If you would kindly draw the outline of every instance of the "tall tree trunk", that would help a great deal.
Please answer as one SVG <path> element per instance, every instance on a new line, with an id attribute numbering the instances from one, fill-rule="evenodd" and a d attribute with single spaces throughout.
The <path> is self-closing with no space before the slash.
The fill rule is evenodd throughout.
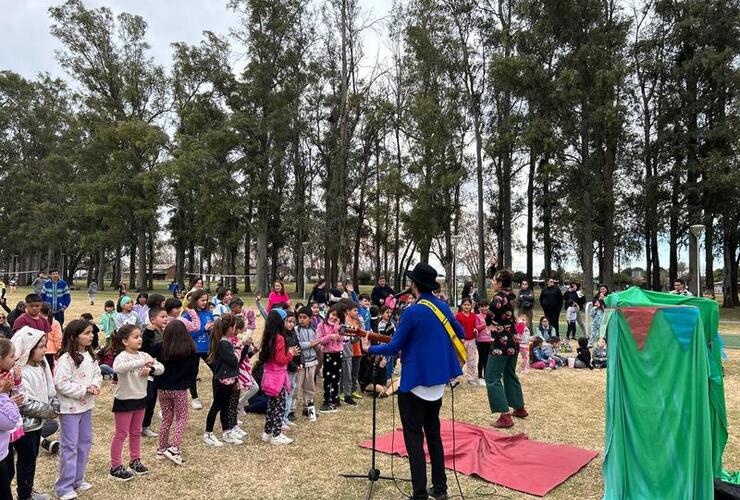
<path id="1" fill-rule="evenodd" d="M 530 147 L 529 167 L 527 189 L 527 216 L 526 239 L 526 279 L 529 280 L 530 286 L 533 286 L 532 281 L 534 274 L 533 264 L 534 242 L 534 180 L 536 172 L 536 152 Z"/>
<path id="2" fill-rule="evenodd" d="M 149 290 L 154 290 L 154 243 L 155 235 L 151 229 L 148 233 L 148 237 L 147 254 L 148 259 L 147 288 Z"/>
<path id="3" fill-rule="evenodd" d="M 138 260 L 137 251 L 138 247 L 137 240 L 134 240 L 131 245 L 129 251 L 129 271 L 128 290 L 132 291 L 136 289 L 136 280 L 137 276 L 136 269 L 136 265 Z"/>
<path id="4" fill-rule="evenodd" d="M 585 99 L 581 104 L 580 143 L 581 164 L 580 175 L 582 183 L 582 209 L 581 262 L 583 273 L 583 291 L 587 297 L 593 296 L 593 219 L 592 215 L 593 207 L 591 188 L 590 183 L 586 180 L 591 178 L 590 143 L 589 137 L 590 127 L 590 105 Z"/>
<path id="5" fill-rule="evenodd" d="M 98 287 L 99 291 L 105 291 L 105 273 L 106 269 L 105 254 L 105 249 L 101 248 L 98 253 L 97 262 L 97 279 Z"/>
<path id="6" fill-rule="evenodd" d="M 542 177 L 543 198 L 542 203 L 543 244 L 544 266 L 545 276 L 542 277 L 545 281 L 553 276 L 552 260 L 553 256 L 552 231 L 551 227 L 552 219 L 552 198 L 549 191 L 550 187 L 549 176 L 549 172 L 545 171 Z M 540 173 L 546 164 L 543 159 L 540 165 Z"/>
<path id="7" fill-rule="evenodd" d="M 714 214 L 707 208 L 704 215 L 705 234 L 705 248 L 705 284 L 703 288 L 709 290 L 713 290 L 714 286 L 713 248 L 714 244 Z"/>
<path id="8" fill-rule="evenodd" d="M 256 236 L 256 285 L 258 293 L 265 294 L 269 291 L 268 278 L 269 280 L 268 257 L 267 228 L 262 226 Z"/>
<path id="9" fill-rule="evenodd" d="M 604 172 L 604 195 L 603 193 L 606 217 L 604 217 L 603 238 L 603 252 L 602 283 L 606 283 L 610 289 L 614 289 L 614 256 L 615 250 L 614 219 L 612 215 L 615 211 L 614 184 L 614 174 L 616 162 L 617 148 L 617 137 L 618 131 L 610 131 L 605 151 Z"/>
<path id="10" fill-rule="evenodd" d="M 122 249 L 120 245 L 116 247 L 114 259 L 111 286 L 114 290 L 117 288 L 122 280 Z"/>

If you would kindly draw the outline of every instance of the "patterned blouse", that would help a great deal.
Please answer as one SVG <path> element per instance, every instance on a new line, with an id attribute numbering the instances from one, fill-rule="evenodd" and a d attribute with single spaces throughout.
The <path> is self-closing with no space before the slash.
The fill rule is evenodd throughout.
<path id="1" fill-rule="evenodd" d="M 490 313 L 486 319 L 487 325 L 492 325 L 491 332 L 492 339 L 491 348 L 491 355 L 496 356 L 506 355 L 509 356 L 514 356 L 518 355 L 520 338 L 516 331 L 513 304 L 516 297 L 511 289 L 502 289 L 496 293 L 490 303 Z"/>

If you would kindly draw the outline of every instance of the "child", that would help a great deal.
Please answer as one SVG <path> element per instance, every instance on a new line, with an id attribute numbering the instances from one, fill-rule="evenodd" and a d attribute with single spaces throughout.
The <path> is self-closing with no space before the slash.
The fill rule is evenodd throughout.
<path id="1" fill-rule="evenodd" d="M 218 291 L 216 298 L 217 300 L 214 310 L 214 317 L 219 317 L 231 311 L 229 305 L 233 297 L 233 292 L 229 289 L 225 289 L 223 288 Z"/>
<path id="2" fill-rule="evenodd" d="M 113 346 L 113 341 L 115 337 L 114 333 L 110 338 L 110 344 L 100 349 L 98 353 L 98 364 L 100 368 L 103 379 L 111 379 L 114 377 L 115 373 L 112 368 L 115 357 L 115 350 Z"/>
<path id="3" fill-rule="evenodd" d="M 116 328 L 115 323 L 115 303 L 111 300 L 107 300 L 104 305 L 104 314 L 101 316 L 99 328 L 103 333 L 105 343 L 104 344 L 105 349 L 111 345 L 111 337 Z"/>
<path id="4" fill-rule="evenodd" d="M 292 361 L 287 365 L 290 385 L 290 388 L 286 388 L 286 397 L 283 421 L 283 430 L 287 430 L 291 427 L 296 425 L 295 422 L 296 418 L 293 409 L 294 399 L 297 382 L 298 374 L 302 369 L 302 361 L 301 356 L 294 356 Z M 285 321 L 284 336 L 286 345 L 289 350 L 292 347 L 299 347 L 299 341 L 295 329 L 295 318 L 290 311 L 287 311 L 293 321 Z"/>
<path id="5" fill-rule="evenodd" d="M 603 301 L 599 296 L 592 301 L 592 307 L 590 311 L 591 321 L 590 329 L 591 329 L 588 345 L 591 349 L 599 336 L 599 331 L 604 315 L 605 306 Z"/>
<path id="6" fill-rule="evenodd" d="M 327 317 L 319 326 L 317 331 L 324 355 L 323 374 L 324 404 L 318 410 L 322 413 L 336 412 L 339 401 L 339 385 L 341 378 L 342 370 L 343 337 L 340 333 L 341 326 L 345 319 L 344 308 L 340 303 L 330 307 Z"/>
<path id="7" fill-rule="evenodd" d="M 45 419 L 55 419 L 57 416 L 54 384 L 52 375 L 45 358 L 47 341 L 45 332 L 27 326 L 16 332 L 12 340 L 17 358 L 16 364 L 22 371 L 23 392 L 25 401 L 21 408 L 21 415 L 23 419 L 24 435 L 11 445 L 17 456 L 17 486 L 18 498 L 49 498 L 43 494 L 34 491 L 34 478 L 43 424 Z"/>
<path id="8" fill-rule="evenodd" d="M 194 310 L 190 309 L 187 310 L 188 317 L 182 314 L 182 303 L 180 299 L 172 297 L 174 298 L 169 298 L 165 301 L 164 306 L 165 311 L 168 317 L 168 324 L 175 320 L 182 322 L 186 327 L 187 331 L 190 333 L 200 330 L 200 320 L 198 315 Z"/>
<path id="9" fill-rule="evenodd" d="M 136 475 L 148 474 L 149 469 L 142 464 L 140 458 L 140 442 L 142 431 L 142 421 L 146 410 L 148 375 L 153 374 L 161 374 L 165 368 L 147 353 L 140 350 L 143 343 L 142 333 L 137 325 L 127 324 L 116 330 L 114 347 L 117 353 L 112 368 L 119 378 L 114 390 L 113 410 L 115 430 L 111 445 L 111 465 L 109 477 L 121 481 L 129 481 Z M 122 447 L 128 435 L 129 440 L 130 470 L 126 469 L 121 462 Z"/>
<path id="10" fill-rule="evenodd" d="M 310 302 L 309 305 L 312 314 L 311 319 L 311 326 L 318 331 L 318 327 L 320 323 L 321 323 L 323 319 L 321 315 L 321 307 L 318 303 L 314 302 Z"/>
<path id="11" fill-rule="evenodd" d="M 135 304 L 129 296 L 125 295 L 120 297 L 117 308 L 117 312 L 114 318 L 116 330 L 127 324 L 143 327 L 139 319 L 139 317 L 133 310 Z"/>
<path id="12" fill-rule="evenodd" d="M 92 411 L 94 407 L 94 396 L 100 394 L 101 372 L 94 360 L 94 353 L 91 346 L 93 338 L 91 325 L 85 320 L 73 320 L 65 327 L 61 353 L 58 359 L 54 381 L 60 404 L 61 449 L 59 478 L 55 484 L 55 491 L 58 497 L 63 500 L 73 499 L 77 497 L 75 490 L 82 491 L 89 490 L 92 486 L 83 479 L 92 442 Z"/>
<path id="13" fill-rule="evenodd" d="M 576 324 L 578 315 L 579 307 L 577 303 L 570 299 L 567 303 L 567 308 L 566 315 L 567 325 L 566 340 L 576 338 Z"/>
<path id="14" fill-rule="evenodd" d="M 177 321 L 172 321 L 165 327 L 161 343 L 154 344 L 150 354 L 156 359 L 160 359 L 164 367 L 164 373 L 154 378 L 159 402 L 162 412 L 162 422 L 160 427 L 157 457 L 165 457 L 180 466 L 184 461 L 181 455 L 181 446 L 183 435 L 187 427 L 188 417 L 188 390 L 197 374 L 197 366 L 201 359 L 195 354 L 195 345 L 183 322 Z M 174 421 L 175 427 L 170 441 L 170 430 Z"/>
<path id="15" fill-rule="evenodd" d="M 166 310 L 156 307 L 148 309 L 148 323 L 147 327 L 142 334 L 142 351 L 154 357 L 153 352 L 153 347 L 162 342 L 163 335 L 168 319 Z M 156 437 L 158 434 L 150 428 L 153 415 L 157 399 L 156 389 L 154 383 L 154 377 L 150 374 L 147 385 L 146 408 L 142 424 L 142 435 L 146 437 Z"/>
<path id="16" fill-rule="evenodd" d="M 344 342 L 342 358 L 342 385 L 344 396 L 344 402 L 352 406 L 357 404 L 355 399 L 362 399 L 362 395 L 359 391 L 359 371 L 362 354 L 359 338 L 355 337 L 344 337 Z M 341 303 L 345 306 L 345 321 L 347 325 L 357 328 L 363 328 L 364 324 L 360 318 L 357 304 L 348 299 L 343 299 Z"/>
<path id="17" fill-rule="evenodd" d="M 142 326 L 148 323 L 148 319 L 149 306 L 147 305 L 149 297 L 147 293 L 141 293 L 137 294 L 136 302 L 132 309 L 133 312 L 137 315 L 138 321 L 137 323 Z"/>
<path id="18" fill-rule="evenodd" d="M 99 349 L 99 334 L 100 330 L 98 326 L 94 323 L 94 319 L 92 314 L 87 312 L 80 315 L 80 319 L 86 320 L 92 324 L 93 330 L 93 341 L 92 346 L 93 350 L 97 352 Z M 61 335 L 59 340 L 61 344 Z"/>
<path id="19" fill-rule="evenodd" d="M 25 297 L 25 312 L 21 314 L 12 323 L 12 333 L 16 332 L 25 326 L 41 331 L 45 333 L 49 333 L 51 329 L 51 325 L 48 320 L 47 315 L 42 312 L 43 303 L 41 297 L 36 294 L 30 294 Z"/>
<path id="20" fill-rule="evenodd" d="M 284 412 L 286 389 L 290 389 L 290 381 L 287 371 L 287 366 L 300 351 L 297 346 L 287 348 L 284 335 L 286 324 L 292 323 L 293 319 L 285 310 L 276 307 L 267 315 L 262 341 L 262 345 L 259 355 L 259 367 L 265 367 L 261 383 L 261 388 L 268 397 L 268 404 L 262 441 L 277 445 L 289 444 L 294 441 L 282 433 L 282 419 Z"/>
<path id="21" fill-rule="evenodd" d="M 601 338 L 597 343 L 594 349 L 592 359 L 592 366 L 595 368 L 607 368 L 607 357 L 606 342 L 604 338 Z"/>
<path id="22" fill-rule="evenodd" d="M 166 297 L 161 294 L 157 293 L 149 294 L 146 304 L 146 307 L 150 310 L 154 308 L 164 309 L 164 305 L 166 301 Z"/>
<path id="23" fill-rule="evenodd" d="M 554 359 L 558 366 L 562 367 L 567 365 L 567 359 L 559 354 L 561 347 L 561 340 L 559 336 L 556 336 L 551 338 L 550 342 L 544 342 L 542 346 L 543 352 L 550 358 Z"/>
<path id="24" fill-rule="evenodd" d="M 537 336 L 541 337 L 545 342 L 549 342 L 553 338 L 557 336 L 557 333 L 554 327 L 550 325 L 549 320 L 545 315 L 540 318 Z"/>
<path id="25" fill-rule="evenodd" d="M 8 461 L 10 436 L 21 418 L 16 402 L 9 395 L 14 383 L 12 377 L 2 376 L 0 380 L 0 498 L 12 499 L 11 478 Z M 0 370 L 7 373 L 12 369 L 16 358 L 14 345 L 9 339 L 0 338 Z"/>
<path id="26" fill-rule="evenodd" d="M 476 325 L 478 318 L 472 311 L 473 306 L 472 300 L 468 297 L 462 299 L 460 309 L 455 317 L 462 326 L 464 333 L 464 343 L 467 355 L 466 370 L 466 377 L 468 385 L 480 386 L 477 375 L 477 348 L 475 339 L 477 335 Z"/>
<path id="27" fill-rule="evenodd" d="M 517 333 L 520 337 L 520 356 L 521 362 L 520 371 L 527 374 L 529 367 L 529 344 L 531 339 L 531 335 L 528 326 L 527 328 L 528 320 L 526 313 L 522 313 L 517 318 L 516 329 Z"/>
<path id="28" fill-rule="evenodd" d="M 290 306 L 290 298 L 285 290 L 284 286 L 282 282 L 278 280 L 276 280 L 273 285 L 273 288 L 268 297 L 268 301 L 267 306 L 265 311 L 269 313 L 274 306 L 279 303 L 284 303 Z"/>
<path id="29" fill-rule="evenodd" d="M 58 353 L 62 346 L 62 340 L 63 336 L 61 324 L 56 319 L 52 309 L 46 302 L 42 306 L 42 313 L 46 315 L 50 326 L 48 336 L 46 358 L 52 372 L 54 372 L 55 362 Z"/>
<path id="30" fill-rule="evenodd" d="M 489 315 L 489 302 L 484 299 L 478 303 L 479 314 L 477 314 L 476 327 L 477 330 L 476 345 L 478 353 L 478 382 L 481 386 L 485 386 L 485 382 L 484 375 L 491 346 L 492 339 L 490 329 L 487 325 L 487 318 Z"/>
<path id="31" fill-rule="evenodd" d="M 543 370 L 546 368 L 555 369 L 557 368 L 557 362 L 546 354 L 542 349 L 543 343 L 542 337 L 537 336 L 532 340 L 529 364 L 532 369 Z"/>
<path id="32" fill-rule="evenodd" d="M 242 363 L 246 360 L 249 371 L 251 373 L 251 367 L 249 367 L 247 340 L 244 335 L 245 324 L 244 317 L 233 315 L 235 322 L 234 332 L 228 335 L 228 339 L 231 343 L 234 349 L 234 353 L 238 361 L 238 373 L 236 387 L 231 393 L 228 406 L 227 417 L 227 433 L 239 440 L 243 440 L 247 434 L 239 427 L 238 412 L 238 407 L 242 389 L 252 381 L 244 378 L 245 373 L 243 372 Z M 246 383 L 243 387 L 242 382 Z"/>
<path id="33" fill-rule="evenodd" d="M 195 331 L 191 331 L 191 336 L 196 346 L 196 353 L 200 358 L 205 360 L 208 355 L 210 344 L 210 333 L 214 326 L 214 317 L 208 306 L 208 295 L 206 291 L 202 289 L 196 289 L 190 293 L 190 300 L 189 305 L 192 310 L 198 317 L 200 328 Z M 202 409 L 203 405 L 198 396 L 197 387 L 197 375 L 190 390 L 192 399 L 192 408 L 198 410 Z M 189 310 L 182 313 L 181 317 L 188 318 L 193 318 Z"/>
<path id="34" fill-rule="evenodd" d="M 213 400 L 207 416 L 205 432 L 203 436 L 203 442 L 208 446 L 218 447 L 223 446 L 223 442 L 236 445 L 244 443 L 231 433 L 228 421 L 228 407 L 233 392 L 237 390 L 238 370 L 238 359 L 235 354 L 233 346 L 228 337 L 235 335 L 235 317 L 229 313 L 216 320 L 211 337 L 209 349 L 206 361 L 213 371 L 212 385 L 213 389 Z M 223 434 L 220 442 L 213 433 L 215 421 L 217 415 L 219 415 Z"/>
<path id="35" fill-rule="evenodd" d="M 318 339 L 317 333 L 311 325 L 311 319 L 312 313 L 309 308 L 305 307 L 297 312 L 299 325 L 296 332 L 300 347 L 303 367 L 302 371 L 298 373 L 297 386 L 295 393 L 294 403 L 301 399 L 305 408 L 304 413 L 309 417 L 309 421 L 316 421 L 316 414 L 314 402 L 315 388 L 315 375 L 318 363 L 318 354 L 315 348 L 321 343 Z"/>
<path id="36" fill-rule="evenodd" d="M 365 294 L 361 294 L 359 297 L 359 312 L 364 324 L 363 328 L 367 331 L 372 331 L 372 316 L 370 310 L 371 302 L 369 297 Z"/>
<path id="37" fill-rule="evenodd" d="M 584 337 L 578 338 L 577 356 L 575 362 L 575 367 L 580 369 L 585 368 L 593 369 L 591 358 L 591 353 L 587 345 L 589 340 Z"/>

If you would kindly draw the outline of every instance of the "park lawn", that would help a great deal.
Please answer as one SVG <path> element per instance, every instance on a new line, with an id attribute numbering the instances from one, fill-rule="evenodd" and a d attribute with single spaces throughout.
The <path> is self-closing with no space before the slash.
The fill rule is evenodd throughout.
<path id="1" fill-rule="evenodd" d="M 339 478 L 339 473 L 365 473 L 369 467 L 370 453 L 356 446 L 371 435 L 371 401 L 365 397 L 356 408 L 342 407 L 338 413 L 319 416 L 319 420 L 311 424 L 301 417 L 297 427 L 289 433 L 297 441 L 288 447 L 277 447 L 261 443 L 260 436 L 264 420 L 262 416 L 249 415 L 243 420 L 248 434 L 244 445 L 217 449 L 206 448 L 201 441 L 207 409 L 192 412 L 182 451 L 187 462 L 181 467 L 154 458 L 158 440 L 142 438 L 142 459 L 153 472 L 123 484 L 108 479 L 110 441 L 113 429 L 111 384 L 105 381 L 94 412 L 94 444 L 86 478 L 95 488 L 80 498 L 114 498 L 133 499 L 165 494 L 167 498 L 198 499 L 238 499 L 249 498 L 272 499 L 354 499 L 364 497 L 365 481 Z M 531 371 L 521 377 L 530 418 L 518 422 L 510 433 L 523 432 L 533 439 L 547 442 L 573 445 L 598 451 L 600 455 L 586 467 L 547 496 L 554 499 L 595 499 L 603 497 L 603 485 L 601 473 L 604 429 L 605 370 L 576 370 L 563 369 L 552 372 Z M 729 470 L 740 470 L 740 350 L 731 350 L 724 367 L 729 431 L 729 439 L 724 456 L 724 467 Z M 456 389 L 455 412 L 457 420 L 484 426 L 492 423 L 484 387 L 465 386 Z M 467 498 L 494 492 L 504 498 L 536 498 L 459 474 L 460 483 Z M 57 475 L 58 459 L 42 453 L 38 461 L 36 489 L 50 493 Z M 83 292 L 74 292 L 68 318 L 89 310 L 97 317 L 102 307 L 102 299 L 90 308 Z M 379 400 L 379 434 L 393 430 L 392 399 Z M 393 483 L 381 482 L 376 488 L 375 499 L 401 499 Z M 200 394 L 206 405 L 210 403 L 210 371 L 201 364 Z M 408 460 L 395 458 L 393 464 L 396 477 L 408 477 Z M 391 458 L 379 454 L 378 466 L 384 474 L 390 474 Z M 449 391 L 445 395 L 442 418 L 451 418 L 451 403 Z M 454 476 L 449 473 L 450 494 L 457 494 Z M 159 421 L 155 415 L 153 427 L 158 429 Z M 409 484 L 398 483 L 408 493 Z M 396 408 L 395 425 L 400 425 Z M 99 295 L 113 297 L 112 292 Z"/>

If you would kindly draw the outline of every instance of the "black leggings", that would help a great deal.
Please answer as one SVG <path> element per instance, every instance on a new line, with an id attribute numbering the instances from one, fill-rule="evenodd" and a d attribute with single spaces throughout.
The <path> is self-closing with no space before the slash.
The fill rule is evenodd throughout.
<path id="1" fill-rule="evenodd" d="M 11 486 L 12 476 L 10 475 L 9 464 L 12 464 L 13 460 L 13 454 L 9 453 L 7 457 L 4 460 L 0 461 L 0 498 L 12 498 L 12 491 Z"/>
<path id="2" fill-rule="evenodd" d="M 192 399 L 198 399 L 197 382 L 197 378 L 200 364 L 200 360 L 196 366 L 196 372 L 195 377 L 193 377 L 192 383 L 190 388 L 190 392 Z M 207 357 L 208 353 L 195 353 L 199 358 L 205 361 Z"/>
<path id="3" fill-rule="evenodd" d="M 213 399 L 206 420 L 206 432 L 213 432 L 216 416 L 219 414 L 222 431 L 229 430 L 228 417 L 229 404 L 232 394 L 235 390 L 236 384 L 225 385 L 214 378 L 212 382 L 213 390 Z"/>
<path id="4" fill-rule="evenodd" d="M 10 459 L 7 463 L 9 477 L 11 481 L 15 473 L 13 461 L 14 451 L 17 456 L 17 490 L 19 499 L 31 498 L 33 489 L 37 458 L 39 450 L 41 435 L 41 429 L 29 432 L 19 439 L 10 445 L 8 453 Z"/>
<path id="5" fill-rule="evenodd" d="M 153 381 L 148 381 L 147 386 L 146 407 L 144 417 L 142 424 L 142 428 L 146 428 L 151 426 L 151 424 L 157 400 L 157 391 L 155 387 Z"/>
<path id="6" fill-rule="evenodd" d="M 341 353 L 324 353 L 323 376 L 324 401 L 326 404 L 338 402 L 339 387 L 341 376 L 341 368 L 342 366 Z"/>
<path id="7" fill-rule="evenodd" d="M 236 390 L 233 390 L 230 396 L 228 406 L 227 417 L 227 429 L 231 429 L 237 426 L 238 418 L 238 407 L 240 395 L 240 391 Z"/>
<path id="8" fill-rule="evenodd" d="M 478 354 L 478 378 L 483 379 L 488 358 L 491 347 L 491 342 L 479 342 L 476 343 Z"/>

